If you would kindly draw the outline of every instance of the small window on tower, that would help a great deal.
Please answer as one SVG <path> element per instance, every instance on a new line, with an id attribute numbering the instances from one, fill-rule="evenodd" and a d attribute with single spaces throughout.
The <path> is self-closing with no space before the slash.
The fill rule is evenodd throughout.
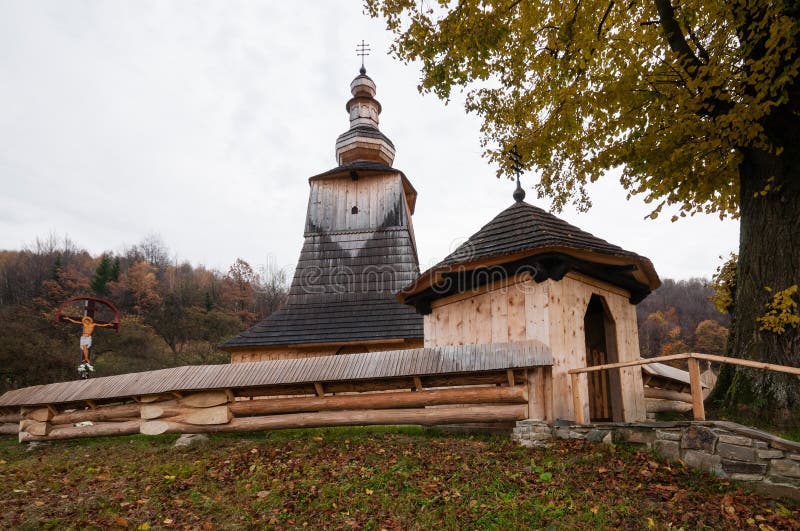
<path id="1" fill-rule="evenodd" d="M 359 210 L 357 206 L 353 206 L 351 210 L 351 213 L 354 214 L 358 214 Z"/>

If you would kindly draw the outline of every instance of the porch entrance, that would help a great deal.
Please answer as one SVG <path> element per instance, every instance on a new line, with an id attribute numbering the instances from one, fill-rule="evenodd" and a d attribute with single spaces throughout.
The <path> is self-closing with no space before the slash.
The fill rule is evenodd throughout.
<path id="1" fill-rule="evenodd" d="M 607 307 L 603 297 L 596 295 L 592 295 L 584 319 L 584 327 L 586 342 L 586 355 L 587 366 L 592 366 L 619 362 L 617 351 L 615 322 Z M 588 372 L 590 422 L 612 421 L 619 422 L 623 420 L 620 380 L 618 370 Z"/>

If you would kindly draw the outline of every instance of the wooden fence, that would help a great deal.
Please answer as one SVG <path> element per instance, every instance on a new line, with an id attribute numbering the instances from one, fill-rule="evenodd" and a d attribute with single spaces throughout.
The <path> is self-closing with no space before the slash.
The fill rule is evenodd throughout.
<path id="1" fill-rule="evenodd" d="M 406 424 L 429 425 L 472 423 L 509 423 L 528 418 L 531 411 L 541 417 L 551 404 L 544 391 L 552 360 L 548 347 L 533 341 L 524 343 L 451 346 L 228 365 L 184 367 L 32 387 L 8 392 L 0 398 L 0 433 L 18 433 L 20 442 L 143 433 L 149 435 L 172 433 L 241 432 L 291 428 L 354 425 Z"/>
<path id="2" fill-rule="evenodd" d="M 567 371 L 571 376 L 573 402 L 576 423 L 581 424 L 586 423 L 583 406 L 585 402 L 579 379 L 581 374 L 614 369 L 680 360 L 687 360 L 689 371 L 692 407 L 694 420 L 705 420 L 705 412 L 700 374 L 699 360 L 736 365 L 752 368 L 768 370 L 800 376 L 800 368 L 786 366 L 735 358 L 697 353 L 684 353 L 617 363 L 599 365 L 573 369 Z M 668 396 L 674 398 L 677 394 Z"/>

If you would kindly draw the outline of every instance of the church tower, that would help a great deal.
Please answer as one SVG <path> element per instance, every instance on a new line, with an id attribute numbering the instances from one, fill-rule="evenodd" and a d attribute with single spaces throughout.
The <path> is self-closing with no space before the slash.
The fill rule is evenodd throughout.
<path id="1" fill-rule="evenodd" d="M 309 178 L 310 192 L 304 234 L 305 239 L 285 306 L 251 328 L 220 346 L 230 353 L 232 363 L 422 347 L 423 342 L 423 318 L 410 307 L 396 301 L 395 294 L 418 277 L 419 267 L 411 217 L 414 211 L 416 191 L 403 173 L 392 167 L 395 154 L 394 144 L 379 130 L 380 103 L 375 99 L 376 86 L 362 65 L 360 73 L 350 84 L 351 96 L 346 105 L 351 127 L 336 140 L 337 167 Z"/>

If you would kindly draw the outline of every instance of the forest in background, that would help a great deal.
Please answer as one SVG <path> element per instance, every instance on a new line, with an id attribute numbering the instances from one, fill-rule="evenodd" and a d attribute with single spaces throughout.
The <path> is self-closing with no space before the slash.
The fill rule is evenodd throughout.
<path id="1" fill-rule="evenodd" d="M 96 377 L 192 364 L 228 363 L 229 355 L 215 348 L 220 342 L 251 326 L 277 308 L 285 298 L 287 285 L 285 272 L 277 269 L 257 270 L 239 258 L 224 273 L 177 260 L 158 236 L 151 236 L 119 253 L 107 252 L 94 257 L 67 238 L 61 240 L 51 237 L 38 240 L 21 251 L 0 251 L 0 391 L 32 385 L 75 379 L 80 358 L 78 342 L 81 327 L 53 321 L 58 305 L 73 295 L 92 295 L 108 299 L 116 305 L 122 316 L 120 333 L 102 329 L 95 329 L 92 356 Z"/>
<path id="2" fill-rule="evenodd" d="M 122 313 L 121 331 L 96 330 L 92 356 L 96 377 L 192 364 L 228 363 L 228 354 L 216 348 L 219 343 L 258 322 L 279 307 L 287 293 L 287 272 L 276 269 L 257 270 L 239 258 L 224 273 L 177 260 L 158 236 L 150 236 L 118 253 L 107 252 L 95 257 L 67 238 L 59 240 L 53 236 L 38 240 L 23 250 L 0 250 L 0 392 L 25 386 L 76 379 L 80 354 L 78 345 L 79 327 L 54 321 L 55 310 L 62 301 L 74 295 L 93 295 L 110 299 Z M 713 291 L 706 279 L 664 280 L 662 286 L 637 306 L 641 352 L 643 357 L 693 351 L 724 355 L 729 317 L 719 313 L 709 299 Z"/>

